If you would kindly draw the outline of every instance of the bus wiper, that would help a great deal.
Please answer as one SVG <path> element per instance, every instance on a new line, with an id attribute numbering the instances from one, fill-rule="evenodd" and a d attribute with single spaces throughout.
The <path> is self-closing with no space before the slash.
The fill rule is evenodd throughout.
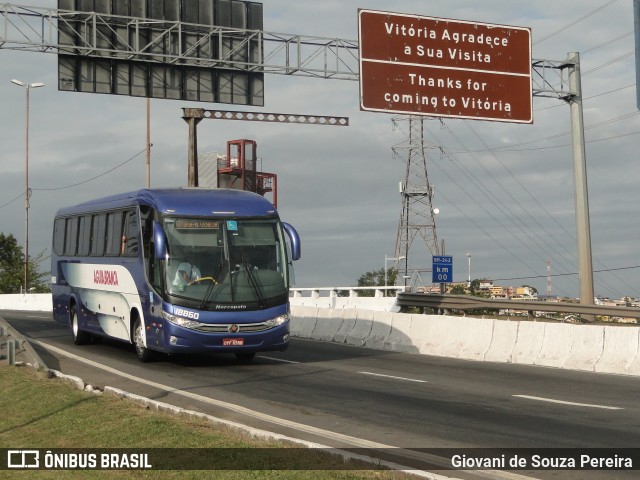
<path id="1" fill-rule="evenodd" d="M 258 300 L 259 305 L 262 309 L 266 308 L 266 304 L 263 297 L 262 292 L 250 267 L 250 266 L 247 262 L 243 262 L 243 266 L 247 274 L 250 283 L 255 293 Z"/>
<path id="2" fill-rule="evenodd" d="M 209 299 L 212 293 L 214 288 L 218 283 L 217 279 L 225 264 L 220 264 L 217 268 L 215 272 L 212 277 L 214 280 L 209 285 L 203 296 L 199 309 L 202 310 L 205 306 Z"/>

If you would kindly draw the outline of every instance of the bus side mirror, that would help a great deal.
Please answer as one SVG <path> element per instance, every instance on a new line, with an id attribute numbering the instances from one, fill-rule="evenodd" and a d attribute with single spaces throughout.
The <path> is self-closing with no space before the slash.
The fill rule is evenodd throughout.
<path id="1" fill-rule="evenodd" d="M 287 223 L 282 222 L 282 226 L 284 230 L 288 236 L 290 240 L 291 246 L 291 252 L 292 260 L 299 260 L 301 257 L 301 244 L 300 237 L 298 233 L 293 226 Z"/>
<path id="2" fill-rule="evenodd" d="M 162 260 L 166 259 L 167 253 L 167 245 L 166 236 L 164 231 L 161 225 L 156 221 L 154 221 L 153 224 L 154 251 L 154 257 L 157 259 Z"/>

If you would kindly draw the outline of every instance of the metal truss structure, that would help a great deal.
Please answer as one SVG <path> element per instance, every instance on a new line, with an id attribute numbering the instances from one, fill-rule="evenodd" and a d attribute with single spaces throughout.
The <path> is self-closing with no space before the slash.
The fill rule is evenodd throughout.
<path id="1" fill-rule="evenodd" d="M 568 102 L 572 100 L 577 94 L 571 87 L 570 82 L 570 74 L 576 69 L 576 62 L 571 55 L 566 60 L 558 61 L 532 59 L 532 92 L 534 97 L 546 97 L 562 99 Z"/>
<path id="2" fill-rule="evenodd" d="M 73 53 L 86 56 L 103 57 L 200 67 L 213 67 L 275 74 L 317 77 L 327 79 L 358 80 L 358 45 L 356 41 L 232 28 L 192 24 L 180 21 L 163 21 L 113 15 L 20 6 L 6 3 L 0 5 L 0 49 L 53 53 Z M 198 53 L 201 48 L 213 42 L 219 50 L 215 60 L 204 58 Z M 140 32 L 154 30 L 154 40 L 149 43 L 142 42 Z M 59 42 L 68 36 L 70 28 L 76 36 L 76 42 L 72 45 Z M 255 52 L 255 44 L 263 46 L 264 52 Z M 238 42 L 228 42 L 235 37 L 239 38 Z"/>
<path id="3" fill-rule="evenodd" d="M 429 149 L 441 151 L 439 147 L 426 145 L 424 137 L 424 125 L 425 117 L 400 115 L 391 119 L 395 128 L 401 130 L 405 133 L 406 137 L 405 141 L 393 147 L 394 157 L 405 161 L 405 176 L 403 181 L 400 185 L 400 192 L 402 200 L 402 208 L 398 227 L 394 258 L 397 271 L 402 272 L 405 279 L 412 278 L 414 273 L 409 266 L 416 263 L 410 261 L 410 254 L 412 245 L 416 237 L 420 237 L 423 242 L 418 250 L 424 254 L 428 252 L 432 255 L 440 255 L 436 230 L 435 217 L 432 201 L 434 190 L 429 181 L 428 174 L 426 153 Z M 421 260 L 426 263 L 430 259 L 425 255 Z M 440 121 L 433 118 L 427 121 Z M 398 267 L 401 263 L 405 267 Z"/>
<path id="4" fill-rule="evenodd" d="M 159 63 L 179 64 L 203 67 L 224 67 L 275 74 L 304 76 L 355 81 L 359 80 L 358 40 L 351 40 L 238 29 L 192 24 L 179 21 L 165 21 L 45 8 L 27 7 L 5 3 L 0 5 L 0 48 L 33 52 L 62 53 L 70 47 L 59 43 L 61 25 L 75 24 L 80 18 L 86 27 L 76 32 L 83 40 L 83 46 L 74 45 L 77 54 L 91 56 L 113 56 Z M 569 87 L 567 71 L 574 65 L 569 60 L 555 61 L 534 59 L 532 63 L 533 81 L 533 95 L 566 99 L 573 95 Z M 216 60 L 206 60 L 197 54 L 199 48 L 213 38 L 218 39 L 219 55 Z M 151 27 L 160 32 L 151 44 L 143 44 L 135 41 L 141 37 L 135 34 Z M 114 23 L 126 27 L 126 35 L 119 34 L 117 46 L 100 32 L 113 33 Z M 260 40 L 265 52 L 249 55 L 249 46 L 256 43 L 256 39 Z M 229 44 L 221 40 L 234 35 L 242 37 L 242 41 L 227 48 Z M 164 54 L 156 47 L 162 41 L 171 46 L 171 54 Z"/>

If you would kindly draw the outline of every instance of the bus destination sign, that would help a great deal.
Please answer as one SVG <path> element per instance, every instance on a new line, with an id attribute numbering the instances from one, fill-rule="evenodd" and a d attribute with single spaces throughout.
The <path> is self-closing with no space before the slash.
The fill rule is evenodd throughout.
<path id="1" fill-rule="evenodd" d="M 488 120 L 518 123 L 532 123 L 531 30 L 527 28 L 428 17 L 360 9 L 359 16 L 360 94 L 361 110 L 446 117 Z"/>

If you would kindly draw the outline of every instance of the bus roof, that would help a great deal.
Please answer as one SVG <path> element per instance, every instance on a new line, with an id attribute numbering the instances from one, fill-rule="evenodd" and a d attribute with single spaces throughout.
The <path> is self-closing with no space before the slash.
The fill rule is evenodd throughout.
<path id="1" fill-rule="evenodd" d="M 57 216 L 63 216 L 125 207 L 135 205 L 147 205 L 154 208 L 163 213 L 185 216 L 214 216 L 218 215 L 242 217 L 265 216 L 276 216 L 276 209 L 267 199 L 255 193 L 231 189 L 202 188 L 198 187 L 183 187 L 179 188 L 153 189 L 144 189 L 105 197 L 58 210 Z"/>

